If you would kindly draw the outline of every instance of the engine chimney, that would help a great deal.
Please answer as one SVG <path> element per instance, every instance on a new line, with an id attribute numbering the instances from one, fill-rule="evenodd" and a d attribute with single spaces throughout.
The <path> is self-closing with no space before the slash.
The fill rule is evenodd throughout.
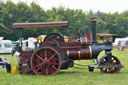
<path id="1" fill-rule="evenodd" d="M 91 22 L 92 32 L 92 42 L 95 43 L 97 42 L 96 37 L 97 30 L 96 32 L 97 28 L 96 30 L 96 19 L 97 21 L 96 17 L 92 17 L 94 18 L 91 18 Z"/>

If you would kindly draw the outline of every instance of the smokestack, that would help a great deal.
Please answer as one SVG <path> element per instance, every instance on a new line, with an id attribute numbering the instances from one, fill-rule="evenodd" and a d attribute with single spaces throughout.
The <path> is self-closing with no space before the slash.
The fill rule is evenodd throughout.
<path id="1" fill-rule="evenodd" d="M 96 37 L 97 30 L 96 27 L 96 19 L 97 21 L 96 17 L 92 17 L 94 18 L 91 18 L 91 22 L 92 32 L 92 42 L 95 43 L 97 42 Z"/>

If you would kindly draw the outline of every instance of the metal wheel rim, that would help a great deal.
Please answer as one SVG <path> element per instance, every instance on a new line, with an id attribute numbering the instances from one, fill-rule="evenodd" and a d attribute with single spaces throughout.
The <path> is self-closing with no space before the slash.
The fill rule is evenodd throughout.
<path id="1" fill-rule="evenodd" d="M 104 73 L 111 74 L 112 74 L 116 73 L 120 71 L 120 67 L 118 68 L 113 68 L 115 67 L 111 68 L 100 68 L 100 71 Z M 99 61 L 99 65 L 104 65 L 108 64 L 107 55 L 103 56 Z M 112 56 L 111 63 L 116 65 L 120 65 L 121 64 L 118 58 L 114 56 Z"/>
<path id="2" fill-rule="evenodd" d="M 61 59 L 60 55 L 55 49 L 48 47 L 44 47 L 39 49 L 32 55 L 31 62 L 31 66 L 33 70 L 33 72 L 37 75 L 41 75 L 48 76 L 56 74 L 59 70 L 61 66 Z M 52 51 L 51 52 L 51 53 L 48 52 Z M 47 60 L 46 58 L 47 55 Z"/>

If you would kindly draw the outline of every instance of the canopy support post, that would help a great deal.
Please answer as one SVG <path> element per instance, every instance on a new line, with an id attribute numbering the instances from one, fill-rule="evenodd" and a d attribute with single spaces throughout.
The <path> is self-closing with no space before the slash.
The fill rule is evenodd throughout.
<path id="1" fill-rule="evenodd" d="M 22 32 L 22 28 L 19 28 L 19 33 L 20 31 L 19 35 L 20 45 L 21 51 L 22 49 L 22 39 L 23 35 Z"/>

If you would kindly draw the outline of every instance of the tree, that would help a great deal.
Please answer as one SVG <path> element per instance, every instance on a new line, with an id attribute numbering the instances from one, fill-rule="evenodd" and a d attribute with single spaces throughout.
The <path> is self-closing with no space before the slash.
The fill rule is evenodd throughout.
<path id="1" fill-rule="evenodd" d="M 83 12 L 82 10 L 78 9 L 75 10 L 73 9 L 66 8 L 61 6 L 57 8 L 53 8 L 49 10 L 45 10 L 35 3 L 33 2 L 32 1 L 31 5 L 27 5 L 26 3 L 22 2 L 15 4 L 13 2 L 7 1 L 6 3 L 0 2 L 0 36 L 7 38 L 5 39 L 16 40 L 19 38 L 18 34 L 19 36 L 18 30 L 13 29 L 12 25 L 13 23 L 17 23 L 36 22 L 47 22 L 64 21 L 68 21 L 68 27 L 64 28 L 60 27 L 56 28 L 49 28 L 41 29 L 43 28 L 37 29 L 38 28 L 34 29 L 30 28 L 23 30 L 23 36 L 25 39 L 29 37 L 36 37 L 40 35 L 44 35 L 55 32 L 61 34 L 69 36 L 71 36 L 74 38 L 76 38 L 82 34 L 81 32 L 85 33 L 86 34 L 91 33 L 90 17 L 92 16 L 96 16 L 98 18 L 97 23 L 97 32 L 102 33 L 108 33 L 117 34 L 118 37 L 123 37 L 128 36 L 128 11 L 125 11 L 121 13 L 116 12 L 114 13 L 105 13 L 98 11 L 99 12 L 94 12 L 91 10 L 88 12 Z"/>

